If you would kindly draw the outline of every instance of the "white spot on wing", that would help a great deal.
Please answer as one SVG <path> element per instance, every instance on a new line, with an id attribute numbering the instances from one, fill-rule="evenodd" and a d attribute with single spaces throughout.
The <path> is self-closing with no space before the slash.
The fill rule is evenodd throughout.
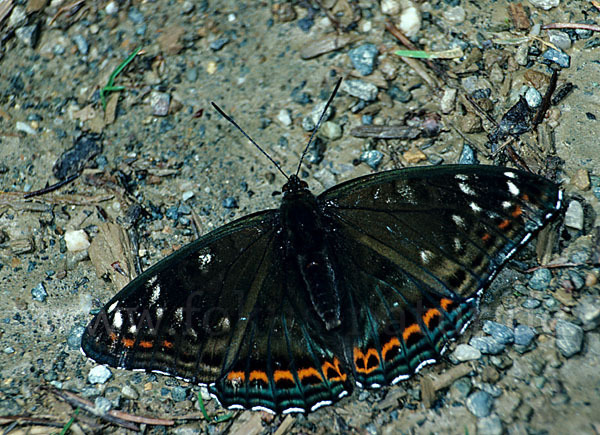
<path id="1" fill-rule="evenodd" d="M 433 254 L 431 251 L 423 250 L 419 252 L 421 253 L 420 254 L 422 262 L 425 264 L 429 263 L 429 262 L 433 256 Z"/>
<path id="2" fill-rule="evenodd" d="M 510 192 L 513 196 L 518 196 L 520 192 L 520 191 L 514 183 L 508 180 L 507 185 Z"/>
<path id="3" fill-rule="evenodd" d="M 462 250 L 462 243 L 460 239 L 458 238 L 454 238 L 454 248 L 457 252 L 458 251 Z"/>
<path id="4" fill-rule="evenodd" d="M 468 195 L 472 196 L 476 195 L 475 191 L 467 184 L 462 182 L 460 184 L 459 182 L 459 187 L 462 192 Z"/>
<path id="5" fill-rule="evenodd" d="M 511 208 L 512 204 L 512 203 L 508 201 L 504 201 L 503 203 L 502 201 L 502 206 L 504 209 L 508 209 Z"/>
<path id="6" fill-rule="evenodd" d="M 132 324 L 129 329 L 128 328 L 129 333 L 134 334 L 137 332 L 137 328 L 135 324 Z"/>
<path id="7" fill-rule="evenodd" d="M 161 291 L 160 284 L 155 282 L 150 299 L 150 303 L 152 304 L 156 304 L 160 296 Z"/>
<path id="8" fill-rule="evenodd" d="M 504 175 L 509 178 L 513 179 L 516 178 L 516 174 L 512 172 L 508 171 L 503 173 L 505 174 Z"/>
<path id="9" fill-rule="evenodd" d="M 468 180 L 468 176 L 464 174 L 456 174 L 455 177 L 455 179 L 462 181 L 464 181 Z"/>
<path id="10" fill-rule="evenodd" d="M 201 268 L 203 268 L 210 264 L 213 258 L 213 257 L 210 253 L 206 253 L 204 254 L 200 254 L 198 257 L 199 264 Z"/>
<path id="11" fill-rule="evenodd" d="M 324 400 L 317 403 L 311 407 L 311 411 L 314 411 L 321 407 L 331 405 L 333 401 L 329 400 Z"/>
<path id="12" fill-rule="evenodd" d="M 183 311 L 182 307 L 180 307 L 175 310 L 174 316 L 177 323 L 180 324 L 183 322 Z"/>
<path id="13" fill-rule="evenodd" d="M 481 212 L 481 207 L 476 204 L 477 203 L 471 202 L 469 205 L 472 210 L 477 213 Z"/>
<path id="14" fill-rule="evenodd" d="M 118 304 L 118 301 L 115 301 L 114 303 L 110 305 L 107 311 L 108 314 L 112 313 Z"/>
<path id="15" fill-rule="evenodd" d="M 114 316 L 113 319 L 113 325 L 116 329 L 120 329 L 122 326 L 123 322 L 123 318 L 121 312 L 122 311 L 117 311 Z"/>
<path id="16" fill-rule="evenodd" d="M 160 320 L 162 317 L 164 313 L 164 311 L 162 307 L 158 307 L 156 310 L 157 320 Z"/>
<path id="17" fill-rule="evenodd" d="M 465 225 L 464 222 L 463 218 L 457 215 L 452 215 L 452 219 L 455 223 L 456 225 L 462 227 L 463 229 Z"/>

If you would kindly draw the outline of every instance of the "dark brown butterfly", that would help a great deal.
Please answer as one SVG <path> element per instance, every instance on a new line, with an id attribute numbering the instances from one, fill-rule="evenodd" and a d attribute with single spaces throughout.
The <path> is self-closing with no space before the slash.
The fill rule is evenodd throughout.
<path id="1" fill-rule="evenodd" d="M 82 339 L 82 351 L 97 362 L 127 369 L 140 369 L 172 375 L 207 386 L 224 406 L 276 412 L 308 412 L 333 403 L 352 392 L 354 385 L 369 388 L 398 383 L 439 359 L 449 342 L 464 330 L 476 312 L 479 296 L 510 257 L 562 209 L 562 193 L 554 183 L 532 174 L 508 168 L 472 165 L 452 165 L 387 171 L 350 180 L 314 196 L 297 174 L 287 177 L 280 208 L 248 215 L 205 235 L 148 269 L 112 298 L 90 323 Z"/>

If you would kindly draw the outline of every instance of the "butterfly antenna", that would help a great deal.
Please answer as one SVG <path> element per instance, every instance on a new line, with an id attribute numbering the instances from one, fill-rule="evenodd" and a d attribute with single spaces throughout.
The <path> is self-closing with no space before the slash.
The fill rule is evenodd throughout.
<path id="1" fill-rule="evenodd" d="M 217 112 L 234 126 L 262 153 L 269 159 L 278 170 L 282 173 L 285 178 L 289 180 L 289 176 L 285 173 L 277 162 L 259 145 L 228 115 L 215 103 L 211 102 L 212 106 L 217 110 Z"/>
<path id="2" fill-rule="evenodd" d="M 328 100 L 324 109 L 321 114 L 319 119 L 301 156 L 295 175 L 298 176 L 303 160 L 309 148 L 312 143 L 316 133 L 318 130 L 324 118 L 326 113 L 334 98 L 342 82 L 342 78 L 340 78 L 336 84 L 333 91 Z"/>

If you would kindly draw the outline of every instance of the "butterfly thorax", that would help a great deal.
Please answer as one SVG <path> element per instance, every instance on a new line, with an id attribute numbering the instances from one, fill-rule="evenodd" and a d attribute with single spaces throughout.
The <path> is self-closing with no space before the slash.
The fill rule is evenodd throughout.
<path id="1" fill-rule="evenodd" d="M 340 303 L 334 266 L 332 262 L 331 248 L 327 242 L 326 227 L 323 222 L 325 218 L 319 208 L 316 197 L 309 191 L 306 183 L 293 175 L 284 187 L 284 194 L 280 208 L 280 213 L 285 261 L 288 273 L 294 273 L 300 277 L 311 305 L 326 328 L 330 330 L 340 325 Z"/>

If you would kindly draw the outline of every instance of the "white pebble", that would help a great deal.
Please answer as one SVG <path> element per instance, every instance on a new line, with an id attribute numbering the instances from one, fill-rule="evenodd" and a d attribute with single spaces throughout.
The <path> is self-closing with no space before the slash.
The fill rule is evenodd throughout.
<path id="1" fill-rule="evenodd" d="M 73 252 L 86 250 L 90 245 L 88 237 L 84 230 L 72 230 L 65 233 L 64 238 L 66 245 L 68 251 Z"/>
<path id="2" fill-rule="evenodd" d="M 36 135 L 37 133 L 35 129 L 33 128 L 28 124 L 24 122 L 20 121 L 16 122 L 16 130 L 19 131 L 24 132 L 31 135 Z"/>
<path id="3" fill-rule="evenodd" d="M 115 15 L 118 13 L 119 7 L 118 9 L 118 5 L 116 2 L 112 1 L 107 4 L 105 8 L 105 12 L 109 15 Z"/>
<path id="4" fill-rule="evenodd" d="M 288 109 L 281 109 L 278 115 L 277 116 L 278 121 L 285 126 L 288 127 L 292 124 L 292 120 Z"/>
<path id="5" fill-rule="evenodd" d="M 416 7 L 412 6 L 405 9 L 402 13 L 400 17 L 399 28 L 406 36 L 410 38 L 416 35 L 419 31 L 421 27 L 421 16 L 419 11 Z"/>

